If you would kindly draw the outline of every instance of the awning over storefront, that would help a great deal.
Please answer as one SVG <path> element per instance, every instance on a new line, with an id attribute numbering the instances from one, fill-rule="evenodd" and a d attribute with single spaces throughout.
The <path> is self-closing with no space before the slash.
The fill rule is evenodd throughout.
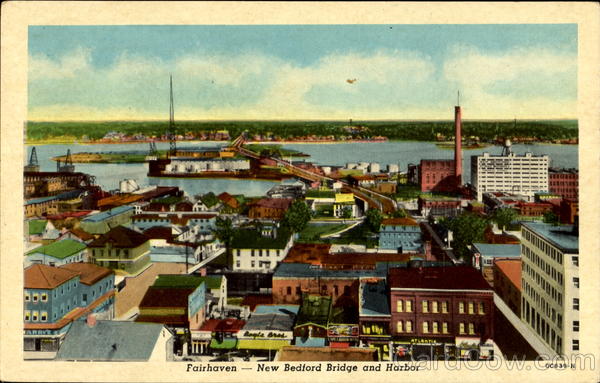
<path id="1" fill-rule="evenodd" d="M 210 344 L 210 348 L 217 349 L 231 349 L 235 348 L 237 343 L 237 338 L 232 338 L 234 339 L 226 339 L 219 343 L 216 339 L 212 339 L 211 343 Z"/>
<path id="2" fill-rule="evenodd" d="M 262 350 L 278 350 L 285 346 L 290 346 L 290 340 L 258 339 L 240 339 L 237 345 L 237 349 Z"/>
<path id="3" fill-rule="evenodd" d="M 296 346 L 309 347 L 321 347 L 325 346 L 325 338 L 310 338 L 304 339 L 296 336 L 295 340 L 295 344 Z"/>

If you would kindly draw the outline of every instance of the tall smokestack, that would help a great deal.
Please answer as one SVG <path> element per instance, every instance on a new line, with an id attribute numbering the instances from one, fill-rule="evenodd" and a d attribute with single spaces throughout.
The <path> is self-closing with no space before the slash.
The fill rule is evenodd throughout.
<path id="1" fill-rule="evenodd" d="M 458 187 L 462 186 L 462 149 L 461 145 L 462 141 L 461 122 L 461 115 L 460 98 L 460 93 L 458 93 L 457 104 L 455 107 L 455 151 L 454 155 L 455 165 L 455 172 L 456 186 Z"/>

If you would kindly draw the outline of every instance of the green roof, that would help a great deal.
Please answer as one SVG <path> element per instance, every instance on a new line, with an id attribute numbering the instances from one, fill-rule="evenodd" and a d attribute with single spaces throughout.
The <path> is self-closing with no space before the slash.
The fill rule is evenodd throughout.
<path id="1" fill-rule="evenodd" d="M 160 199 L 155 199 L 151 201 L 152 203 L 165 204 L 169 205 L 178 203 L 184 199 L 180 197 L 170 196 L 169 197 L 159 198 Z"/>
<path id="2" fill-rule="evenodd" d="M 232 349 L 236 347 L 237 342 L 237 338 L 229 339 L 225 339 L 221 342 L 218 342 L 217 340 L 213 338 L 210 344 L 210 348 L 217 349 Z"/>
<path id="3" fill-rule="evenodd" d="M 319 325 L 327 325 L 331 308 L 331 297 L 327 296 L 313 295 L 303 294 L 302 305 L 296 319 L 296 327 L 310 322 Z"/>
<path id="4" fill-rule="evenodd" d="M 307 190 L 305 197 L 308 198 L 334 198 L 335 196 L 335 191 L 331 190 Z"/>
<path id="5" fill-rule="evenodd" d="M 77 253 L 85 249 L 86 245 L 78 241 L 70 239 L 67 239 L 56 242 L 54 242 L 48 245 L 42 246 L 33 250 L 29 251 L 26 255 L 30 255 L 34 254 L 39 253 L 51 256 L 55 258 L 62 259 Z"/>
<path id="6" fill-rule="evenodd" d="M 169 288 L 196 288 L 204 281 L 204 277 L 189 275 L 180 275 L 176 274 L 170 275 L 166 275 L 158 275 L 152 287 Z"/>
<path id="7" fill-rule="evenodd" d="M 29 235 L 39 234 L 43 233 L 44 230 L 47 223 L 47 221 L 45 220 L 32 220 L 30 221 L 29 222 Z"/>
<path id="8" fill-rule="evenodd" d="M 200 197 L 200 199 L 205 206 L 209 208 L 218 204 L 220 201 L 214 193 L 210 192 Z"/>
<path id="9" fill-rule="evenodd" d="M 221 287 L 222 279 L 224 277 L 217 275 L 212 275 L 214 276 L 209 276 L 203 277 L 205 281 L 206 289 L 218 289 Z"/>
<path id="10" fill-rule="evenodd" d="M 232 238 L 231 247 L 234 249 L 284 249 L 290 238 L 291 234 L 289 230 L 285 228 L 279 228 L 277 231 L 277 238 L 264 237 L 258 230 L 252 229 L 240 229 L 235 231 Z"/>

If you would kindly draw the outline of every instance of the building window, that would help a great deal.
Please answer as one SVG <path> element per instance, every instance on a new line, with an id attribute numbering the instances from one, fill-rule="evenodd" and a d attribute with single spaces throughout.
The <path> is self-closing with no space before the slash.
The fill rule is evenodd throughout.
<path id="1" fill-rule="evenodd" d="M 31 299 L 30 293 L 27 292 L 24 294 L 24 298 L 26 302 L 29 302 Z"/>
<path id="2" fill-rule="evenodd" d="M 397 312 L 402 312 L 403 310 L 403 304 L 402 300 L 397 300 Z"/>
<path id="3" fill-rule="evenodd" d="M 474 314 L 474 306 L 473 302 L 469 302 L 468 305 L 468 314 Z"/>
<path id="4" fill-rule="evenodd" d="M 426 321 L 422 323 L 423 334 L 424 333 L 429 333 L 429 323 Z"/>
<path id="5" fill-rule="evenodd" d="M 47 312 L 43 311 L 42 313 L 41 311 L 40 320 L 44 322 L 47 320 Z"/>
<path id="6" fill-rule="evenodd" d="M 236 267 L 239 268 L 240 266 L 240 261 L 236 261 Z"/>
<path id="7" fill-rule="evenodd" d="M 254 268 L 255 266 L 255 261 L 251 261 L 251 267 Z"/>
<path id="8" fill-rule="evenodd" d="M 462 323 L 459 323 L 459 334 L 465 334 L 465 328 L 464 323 L 460 322 Z"/>
<path id="9" fill-rule="evenodd" d="M 579 321 L 573 321 L 573 330 L 574 332 L 578 332 L 579 330 Z"/>
<path id="10" fill-rule="evenodd" d="M 579 265 L 578 262 L 578 256 L 572 256 L 572 262 L 573 266 L 577 266 Z"/>
<path id="11" fill-rule="evenodd" d="M 287 295 L 291 295 L 292 291 L 292 290 L 291 286 L 287 286 Z"/>
<path id="12" fill-rule="evenodd" d="M 443 322 L 442 327 L 442 331 L 444 334 L 448 334 L 448 322 Z"/>
<path id="13" fill-rule="evenodd" d="M 441 307 L 442 305 L 441 309 L 442 307 L 442 313 L 448 313 L 448 303 L 447 301 L 443 301 Z"/>
<path id="14" fill-rule="evenodd" d="M 403 331 L 403 323 L 402 321 L 398 321 L 397 324 L 397 331 L 398 333 L 402 333 Z"/>
<path id="15" fill-rule="evenodd" d="M 573 280 L 573 284 L 574 282 L 575 287 L 579 288 L 580 287 L 579 283 L 579 279 L 578 277 L 574 277 Z"/>
<path id="16" fill-rule="evenodd" d="M 24 317 L 25 321 L 29 321 L 30 319 L 31 314 L 29 310 L 27 310 L 25 311 L 25 315 Z"/>
<path id="17" fill-rule="evenodd" d="M 437 334 L 439 330 L 438 327 L 438 323 L 439 322 L 435 321 L 433 322 L 432 323 L 432 332 L 435 334 Z"/>
<path id="18" fill-rule="evenodd" d="M 474 325 L 473 323 L 469 323 L 468 326 L 468 330 L 469 334 L 473 335 L 474 333 L 475 335 L 474 329 Z"/>
<path id="19" fill-rule="evenodd" d="M 296 286 L 296 295 L 301 295 L 301 288 L 300 286 Z"/>
<path id="20" fill-rule="evenodd" d="M 33 311 L 32 316 L 32 321 L 38 321 L 38 311 Z"/>
<path id="21" fill-rule="evenodd" d="M 33 302 L 36 303 L 38 302 L 39 297 L 37 293 L 34 293 L 33 296 Z"/>
<path id="22" fill-rule="evenodd" d="M 412 312 L 412 302 L 411 300 L 407 300 L 406 302 L 405 300 L 405 311 L 408 312 Z"/>
<path id="23" fill-rule="evenodd" d="M 478 305 L 478 314 L 480 315 L 484 315 L 485 313 L 484 304 L 483 302 L 479 302 Z"/>
<path id="24" fill-rule="evenodd" d="M 573 298 L 573 309 L 575 310 L 579 310 L 579 299 L 577 298 Z"/>
<path id="25" fill-rule="evenodd" d="M 572 351 L 579 351 L 579 340 L 575 340 L 575 338 L 572 342 Z"/>
<path id="26" fill-rule="evenodd" d="M 429 301 L 426 300 L 422 301 L 422 311 L 423 313 L 427 313 L 428 311 L 428 302 Z"/>
<path id="27" fill-rule="evenodd" d="M 432 312 L 434 313 L 438 313 L 438 302 L 436 301 L 432 301 Z"/>
<path id="28" fill-rule="evenodd" d="M 459 314 L 464 314 L 465 312 L 464 306 L 464 302 L 459 302 Z"/>
<path id="29" fill-rule="evenodd" d="M 408 320 L 410 321 L 406 321 L 405 325 L 406 329 L 405 329 L 407 333 L 413 332 L 412 331 L 412 321 Z"/>

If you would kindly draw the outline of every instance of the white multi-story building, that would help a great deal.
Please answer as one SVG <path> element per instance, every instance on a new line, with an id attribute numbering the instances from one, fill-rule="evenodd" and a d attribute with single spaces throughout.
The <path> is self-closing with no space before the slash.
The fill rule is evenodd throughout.
<path id="1" fill-rule="evenodd" d="M 492 155 L 486 153 L 471 157 L 471 182 L 477 193 L 477 199 L 481 201 L 484 192 L 503 192 L 532 195 L 536 192 L 544 192 L 548 191 L 548 177 L 549 157 L 546 155 L 538 156 L 527 153 L 524 155 L 518 155 L 511 153 L 504 155 Z"/>
<path id="2" fill-rule="evenodd" d="M 258 232 L 257 230 L 240 229 L 234 234 L 231 245 L 232 259 L 231 270 L 238 272 L 272 272 L 282 260 L 286 257 L 294 242 L 294 237 L 291 233 L 280 230 Z"/>
<path id="3" fill-rule="evenodd" d="M 247 159 L 204 159 L 182 158 L 171 159 L 171 162 L 165 166 L 165 173 L 196 173 L 210 171 L 216 172 L 221 171 L 225 172 L 228 171 L 233 171 L 250 170 L 250 161 Z"/>
<path id="4" fill-rule="evenodd" d="M 523 223 L 522 228 L 521 256 L 522 262 L 522 288 L 521 319 L 537 337 L 558 355 L 570 356 L 579 352 L 579 336 L 580 332 L 579 317 L 580 304 L 579 299 L 579 280 L 578 233 L 573 226 L 558 226 L 542 223 Z"/>

